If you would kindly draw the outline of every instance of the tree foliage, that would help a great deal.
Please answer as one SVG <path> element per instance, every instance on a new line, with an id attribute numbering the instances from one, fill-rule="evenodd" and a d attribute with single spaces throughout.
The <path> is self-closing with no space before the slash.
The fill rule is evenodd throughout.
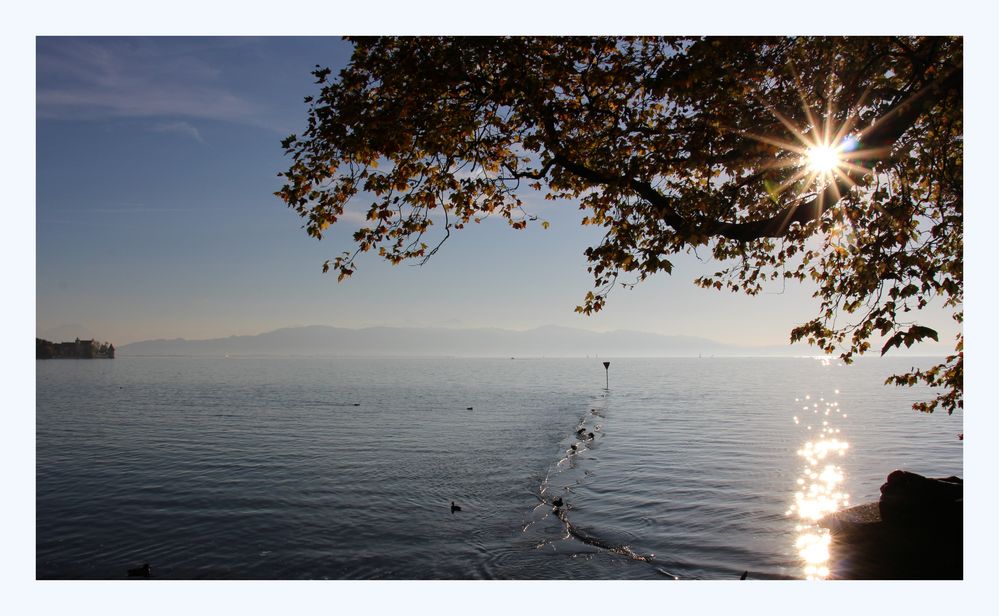
<path id="1" fill-rule="evenodd" d="M 317 238 L 343 215 L 348 203 L 365 203 L 368 222 L 354 233 L 355 248 L 324 264 L 344 278 L 355 272 L 357 254 L 373 250 L 393 263 L 428 260 L 452 231 L 491 215 L 502 216 L 516 230 L 535 220 L 524 210 L 522 196 L 538 190 L 548 199 L 570 201 L 586 212 L 583 223 L 604 229 L 603 241 L 585 251 L 596 284 L 576 310 L 588 314 L 604 307 L 610 289 L 672 269 L 671 256 L 703 247 L 720 263 L 718 271 L 694 281 L 701 286 L 756 294 L 773 282 L 813 280 L 820 306 L 817 317 L 791 330 L 791 341 L 805 340 L 848 361 L 870 349 L 872 339 L 887 339 L 880 353 L 938 335 L 915 320 L 932 301 L 947 307 L 959 323 L 963 317 L 963 202 L 962 39 L 933 37 L 788 38 L 388 38 L 355 38 L 352 60 L 338 75 L 316 65 L 317 95 L 307 97 L 307 129 L 282 142 L 291 161 L 279 196 L 304 219 L 306 232 Z M 890 377 L 889 384 L 940 386 L 942 394 L 915 406 L 923 411 L 963 408 L 963 334 L 957 336 L 954 354 L 935 367 Z M 830 170 L 808 165 L 811 145 L 834 152 Z"/>

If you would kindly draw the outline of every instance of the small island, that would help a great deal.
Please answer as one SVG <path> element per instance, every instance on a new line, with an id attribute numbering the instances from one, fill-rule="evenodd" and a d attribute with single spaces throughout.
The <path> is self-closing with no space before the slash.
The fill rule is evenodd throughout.
<path id="1" fill-rule="evenodd" d="M 36 338 L 36 359 L 113 359 L 115 355 L 115 349 L 112 343 L 93 340 L 82 340 L 78 338 L 74 341 L 56 343 L 38 338 Z"/>

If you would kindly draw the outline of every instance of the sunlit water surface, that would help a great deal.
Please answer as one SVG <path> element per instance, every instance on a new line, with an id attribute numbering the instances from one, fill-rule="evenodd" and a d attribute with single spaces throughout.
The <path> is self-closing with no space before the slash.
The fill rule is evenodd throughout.
<path id="1" fill-rule="evenodd" d="M 811 359 L 613 359 L 607 391 L 602 360 L 221 358 L 121 358 L 111 361 L 37 361 L 37 576 L 41 578 L 123 578 L 128 569 L 149 561 L 155 578 L 392 578 L 721 579 L 825 577 L 829 572 L 828 537 L 813 522 L 840 507 L 875 500 L 886 475 L 897 467 L 932 476 L 962 475 L 961 416 L 918 414 L 909 407 L 927 391 L 884 387 L 885 376 L 928 359 L 863 360 L 849 367 Z"/>

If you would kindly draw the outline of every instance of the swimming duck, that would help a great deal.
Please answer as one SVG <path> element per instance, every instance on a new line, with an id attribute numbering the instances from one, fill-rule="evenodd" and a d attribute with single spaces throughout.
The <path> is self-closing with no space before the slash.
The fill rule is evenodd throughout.
<path id="1" fill-rule="evenodd" d="M 146 563 L 140 567 L 132 569 L 129 569 L 127 573 L 129 577 L 150 577 L 151 573 L 150 563 Z"/>
<path id="2" fill-rule="evenodd" d="M 451 512 L 452 514 L 458 511 L 462 511 L 461 507 L 457 505 L 452 500 L 450 507 Z"/>

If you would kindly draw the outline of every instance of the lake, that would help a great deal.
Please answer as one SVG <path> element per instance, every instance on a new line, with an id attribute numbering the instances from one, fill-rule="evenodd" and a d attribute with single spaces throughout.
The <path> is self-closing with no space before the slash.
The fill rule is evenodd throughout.
<path id="1" fill-rule="evenodd" d="M 37 362 L 36 574 L 39 579 L 117 579 L 147 561 L 156 579 L 734 579 L 746 570 L 753 579 L 823 577 L 825 568 L 813 517 L 832 508 L 876 500 L 887 473 L 898 467 L 929 476 L 963 475 L 962 416 L 914 412 L 910 403 L 930 397 L 926 389 L 885 387 L 886 375 L 932 361 L 921 358 L 862 359 L 850 366 L 812 358 L 707 358 L 611 359 L 608 390 L 602 359 L 416 359 L 123 357 L 115 360 L 50 360 Z"/>

